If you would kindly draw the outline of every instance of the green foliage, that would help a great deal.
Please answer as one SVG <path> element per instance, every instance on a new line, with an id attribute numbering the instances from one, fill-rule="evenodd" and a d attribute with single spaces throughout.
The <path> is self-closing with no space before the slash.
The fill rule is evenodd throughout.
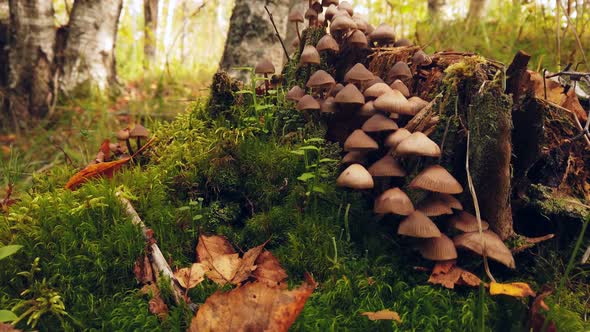
<path id="1" fill-rule="evenodd" d="M 0 247 L 0 260 L 4 259 L 18 252 L 22 247 L 23 246 L 17 245 L 7 245 L 9 246 L 4 246 Z"/>

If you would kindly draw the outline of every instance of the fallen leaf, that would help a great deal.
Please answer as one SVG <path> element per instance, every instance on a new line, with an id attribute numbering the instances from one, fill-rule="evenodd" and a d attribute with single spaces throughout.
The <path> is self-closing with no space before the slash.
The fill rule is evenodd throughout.
<path id="1" fill-rule="evenodd" d="M 429 278 L 428 282 L 434 284 L 439 284 L 453 290 L 455 285 L 464 285 L 474 287 L 478 287 L 482 280 L 472 273 L 455 265 L 456 261 L 447 261 L 445 262 L 440 262 L 435 265 Z"/>
<path id="2" fill-rule="evenodd" d="M 199 240 L 197 246 L 197 261 L 203 262 L 205 261 L 212 260 L 212 257 L 227 254 L 234 254 L 235 251 L 227 239 L 221 236 L 214 235 L 210 236 L 200 235 Z"/>
<path id="3" fill-rule="evenodd" d="M 0 323 L 0 332 L 21 332 L 22 330 L 15 329 L 12 325 L 8 324 Z"/>
<path id="4" fill-rule="evenodd" d="M 262 252 L 266 243 L 264 243 L 256 247 L 252 248 L 245 253 L 242 258 L 239 266 L 232 281 L 232 283 L 236 284 L 241 282 L 247 279 L 252 273 L 256 268 L 255 262 L 259 256 Z"/>
<path id="5" fill-rule="evenodd" d="M 113 174 L 118 170 L 125 164 L 131 160 L 131 157 L 127 157 L 119 160 L 108 162 L 104 162 L 90 165 L 86 167 L 71 177 L 65 186 L 66 189 L 74 190 L 75 189 L 85 182 L 90 179 L 99 177 L 104 176 L 108 178 L 112 178 Z"/>
<path id="6" fill-rule="evenodd" d="M 264 283 L 270 287 L 286 287 L 287 285 L 283 282 L 288 276 L 284 269 L 281 267 L 279 262 L 275 256 L 269 251 L 263 251 L 258 257 L 255 262 L 256 266 L 257 266 L 252 275 L 259 281 Z"/>
<path id="7" fill-rule="evenodd" d="M 138 258 L 134 264 L 134 273 L 136 278 L 138 282 L 142 284 L 146 284 L 154 281 L 153 270 L 150 262 L 148 256 L 144 254 L 144 256 Z"/>
<path id="8" fill-rule="evenodd" d="M 492 282 L 490 284 L 490 295 L 497 295 L 501 294 L 510 296 L 515 297 L 520 297 L 535 296 L 535 293 L 527 283 L 521 282 L 517 282 L 504 284 L 500 283 Z"/>
<path id="9" fill-rule="evenodd" d="M 203 262 L 209 269 L 206 274 L 209 279 L 222 286 L 228 283 L 231 283 L 239 267 L 241 262 L 238 253 L 234 254 L 228 254 L 217 256 L 211 260 Z"/>
<path id="10" fill-rule="evenodd" d="M 110 152 L 111 152 L 109 147 L 110 141 L 107 139 L 105 139 L 102 143 L 99 151 L 103 153 L 105 162 L 106 161 L 108 161 L 111 159 L 110 156 Z"/>
<path id="11" fill-rule="evenodd" d="M 205 274 L 209 269 L 204 265 L 200 263 L 195 263 L 189 268 L 183 268 L 178 270 L 173 274 L 181 286 L 186 289 L 190 289 L 196 286 L 204 280 Z"/>
<path id="12" fill-rule="evenodd" d="M 158 318 L 162 320 L 166 318 L 168 315 L 169 311 L 167 306 L 164 302 L 162 298 L 158 295 L 157 297 L 154 297 L 150 299 L 149 303 L 149 307 L 150 313 L 154 314 L 159 317 Z"/>
<path id="13" fill-rule="evenodd" d="M 394 320 L 401 323 L 401 319 L 398 313 L 387 309 L 383 310 L 382 310 L 375 312 L 364 312 L 360 314 L 365 316 L 369 319 L 373 321 L 378 320 Z"/>
<path id="14" fill-rule="evenodd" d="M 447 273 L 456 265 L 456 261 L 454 260 L 451 260 L 447 261 L 437 262 L 433 268 L 432 273 L 433 274 L 441 274 Z"/>
<path id="15" fill-rule="evenodd" d="M 546 79 L 544 84 L 542 74 L 536 72 L 528 71 L 530 75 L 529 89 L 533 90 L 536 97 L 541 99 L 545 99 L 545 92 L 547 96 L 546 100 L 550 101 L 571 111 L 579 118 L 582 123 L 586 122 L 587 115 L 579 101 L 579 100 L 575 93 L 574 89 L 570 89 L 567 93 L 564 93 L 564 89 L 561 84 L 551 79 Z M 544 90 L 546 85 L 546 91 Z"/>
<path id="16" fill-rule="evenodd" d="M 192 320 L 189 330 L 190 332 L 205 331 L 227 332 L 240 331 L 267 331 L 280 332 L 288 330 L 302 310 L 307 300 L 317 285 L 311 278 L 294 290 L 284 290 L 274 287 L 269 287 L 265 284 L 260 282 L 250 283 L 225 293 L 217 292 L 208 298 Z"/>
<path id="17" fill-rule="evenodd" d="M 474 287 L 478 287 L 482 283 L 481 279 L 474 274 L 464 269 L 459 280 L 457 284 L 460 285 L 464 285 Z"/>
<path id="18" fill-rule="evenodd" d="M 549 311 L 549 308 L 544 301 L 544 298 L 551 294 L 551 291 L 545 291 L 536 297 L 531 307 L 530 314 L 530 325 L 533 332 L 539 332 L 543 331 L 543 327 L 545 324 L 546 316 L 544 312 Z M 545 328 L 544 332 L 556 332 L 557 330 L 555 323 L 552 321 L 550 321 Z"/>

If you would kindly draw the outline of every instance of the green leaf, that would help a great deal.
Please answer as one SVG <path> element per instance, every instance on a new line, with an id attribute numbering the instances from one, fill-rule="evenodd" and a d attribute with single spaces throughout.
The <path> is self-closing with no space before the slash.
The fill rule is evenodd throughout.
<path id="1" fill-rule="evenodd" d="M 274 105 L 270 104 L 267 104 L 263 105 L 257 105 L 256 108 L 257 111 L 262 111 L 268 109 L 270 109 L 274 107 Z"/>
<path id="2" fill-rule="evenodd" d="M 191 209 L 191 207 L 189 206 L 183 206 L 176 209 L 180 212 L 181 211 L 186 211 Z"/>
<path id="3" fill-rule="evenodd" d="M 253 94 L 253 92 L 249 90 L 240 90 L 234 93 L 238 94 Z"/>
<path id="4" fill-rule="evenodd" d="M 304 150 L 308 150 L 319 151 L 319 148 L 315 146 L 311 145 L 307 145 L 309 146 L 303 146 L 298 149 Z"/>
<path id="5" fill-rule="evenodd" d="M 318 161 L 321 163 L 330 163 L 336 162 L 340 161 L 335 159 L 329 158 L 323 158 Z"/>
<path id="6" fill-rule="evenodd" d="M 1 260 L 16 253 L 17 252 L 24 246 L 21 245 L 10 245 L 6 246 L 0 247 L 0 260 Z"/>
<path id="7" fill-rule="evenodd" d="M 313 192 L 325 194 L 325 190 L 322 187 L 318 186 L 313 186 L 312 189 Z"/>
<path id="8" fill-rule="evenodd" d="M 313 178 L 315 178 L 315 174 L 313 173 L 307 172 L 302 174 L 297 178 L 297 179 L 301 181 L 305 182 Z"/>
<path id="9" fill-rule="evenodd" d="M 199 215 L 201 214 L 193 216 L 193 221 L 197 221 L 203 218 L 203 215 Z"/>
<path id="10" fill-rule="evenodd" d="M 0 310 L 0 323 L 10 322 L 15 320 L 18 318 L 12 311 L 4 310 Z"/>

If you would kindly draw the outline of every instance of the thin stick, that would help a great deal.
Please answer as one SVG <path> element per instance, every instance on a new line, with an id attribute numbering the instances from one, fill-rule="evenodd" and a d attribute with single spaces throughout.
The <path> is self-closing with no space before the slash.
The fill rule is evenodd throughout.
<path id="1" fill-rule="evenodd" d="M 468 182 L 468 186 L 473 200 L 478 226 L 479 233 L 481 238 L 482 248 L 482 253 L 485 271 L 488 276 L 492 282 L 496 282 L 489 268 L 486 251 L 486 246 L 485 239 L 483 236 L 483 231 L 479 205 L 477 197 L 471 176 L 469 166 L 469 160 L 470 138 L 470 131 L 466 128 L 467 139 L 467 143 L 466 160 L 465 165 L 467 178 Z"/>
<path id="2" fill-rule="evenodd" d="M 275 30 L 275 33 L 280 42 L 281 45 L 284 51 L 286 57 L 289 62 L 290 60 L 290 58 L 288 54 L 287 50 L 281 37 L 276 26 L 274 21 L 273 16 L 269 10 L 266 5 L 264 7 L 268 14 L 271 22 Z"/>
<path id="3" fill-rule="evenodd" d="M 574 35 L 577 43 L 577 45 L 582 55 L 582 57 L 586 66 L 589 71 L 590 67 L 588 62 L 581 42 L 579 38 L 579 36 L 576 30 L 576 28 L 572 23 L 569 16 L 569 13 L 566 13 L 566 18 L 568 22 L 568 26 Z M 558 1 L 559 6 L 563 9 L 563 7 L 561 3 L 561 1 Z"/>

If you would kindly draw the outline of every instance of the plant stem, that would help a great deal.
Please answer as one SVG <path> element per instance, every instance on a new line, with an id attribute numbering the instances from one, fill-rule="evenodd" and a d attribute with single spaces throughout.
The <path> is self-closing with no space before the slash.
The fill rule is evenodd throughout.
<path id="1" fill-rule="evenodd" d="M 569 261 L 563 276 L 560 281 L 559 287 L 556 293 L 556 297 L 559 298 L 560 293 L 564 287 L 569 274 L 573 268 L 575 264 L 575 260 L 578 252 L 579 251 L 584 238 L 585 233 L 588 225 L 590 221 L 590 217 L 586 217 L 586 218 L 583 224 L 577 240 L 574 247 L 573 251 L 570 256 Z"/>

